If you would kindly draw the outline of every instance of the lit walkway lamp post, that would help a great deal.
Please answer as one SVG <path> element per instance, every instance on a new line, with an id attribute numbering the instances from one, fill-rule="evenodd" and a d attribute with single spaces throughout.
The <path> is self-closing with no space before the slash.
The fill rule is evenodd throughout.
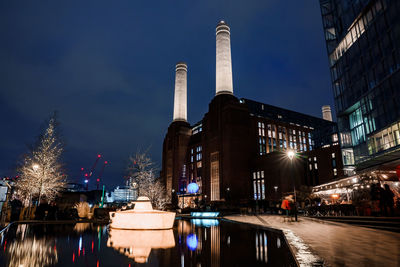
<path id="1" fill-rule="evenodd" d="M 295 219 L 296 223 L 298 221 L 297 216 L 297 200 L 296 196 L 295 179 L 293 169 L 293 159 L 295 155 L 295 152 L 291 150 L 287 152 L 287 155 L 290 160 L 291 169 L 291 173 L 293 181 L 294 199 L 294 207 Z"/>

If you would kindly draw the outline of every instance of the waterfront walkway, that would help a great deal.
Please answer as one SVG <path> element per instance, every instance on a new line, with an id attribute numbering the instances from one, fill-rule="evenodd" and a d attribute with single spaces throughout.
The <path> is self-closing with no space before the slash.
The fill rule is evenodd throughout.
<path id="1" fill-rule="evenodd" d="M 260 225 L 277 229 L 281 229 L 284 233 L 297 259 L 301 266 L 318 266 L 318 262 L 323 262 L 323 266 L 358 266 L 379 267 L 383 266 L 388 267 L 400 266 L 400 233 L 391 232 L 382 230 L 371 229 L 363 227 L 334 222 L 329 222 L 311 218 L 299 217 L 299 222 L 285 221 L 282 216 L 270 215 L 246 216 L 236 215 L 234 216 L 226 216 L 225 219 L 236 221 Z"/>

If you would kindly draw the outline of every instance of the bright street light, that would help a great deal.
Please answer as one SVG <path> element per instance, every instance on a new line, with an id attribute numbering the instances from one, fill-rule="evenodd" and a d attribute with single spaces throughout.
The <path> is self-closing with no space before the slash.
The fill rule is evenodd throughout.
<path id="1" fill-rule="evenodd" d="M 291 160 L 292 160 L 295 154 L 294 151 L 290 150 L 287 152 L 288 159 L 289 158 Z"/>
<path id="2" fill-rule="evenodd" d="M 37 164 L 33 164 L 32 169 L 33 167 L 34 172 L 35 171 L 39 168 L 39 165 Z"/>

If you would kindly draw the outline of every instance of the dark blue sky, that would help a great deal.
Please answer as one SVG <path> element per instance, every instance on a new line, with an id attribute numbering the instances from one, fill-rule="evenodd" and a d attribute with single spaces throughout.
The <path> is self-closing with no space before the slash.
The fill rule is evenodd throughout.
<path id="1" fill-rule="evenodd" d="M 103 175 L 106 185 L 113 186 L 123 183 L 123 175 L 128 155 L 149 147 L 151 155 L 160 167 L 162 143 L 167 128 L 172 119 L 175 62 L 184 61 L 188 63 L 188 117 L 190 124 L 199 121 L 208 108 L 208 104 L 215 94 L 215 26 L 222 18 L 231 26 L 231 35 L 234 93 L 237 97 L 243 97 L 321 117 L 321 105 L 333 103 L 327 59 L 318 1 L 267 1 L 217 1 L 213 0 L 193 1 L 1 1 L 0 6 L 0 112 L 1 116 L 0 147 L 0 176 L 13 175 L 16 161 L 27 149 L 26 145 L 34 142 L 45 120 L 53 110 L 58 110 L 66 146 L 65 161 L 70 178 L 76 178 L 81 167 L 91 167 L 98 152 L 110 162 Z"/>

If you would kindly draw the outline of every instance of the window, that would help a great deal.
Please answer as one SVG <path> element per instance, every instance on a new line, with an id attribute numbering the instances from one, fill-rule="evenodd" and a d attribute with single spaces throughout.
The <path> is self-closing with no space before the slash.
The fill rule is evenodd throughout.
<path id="1" fill-rule="evenodd" d="M 363 119 L 361 108 L 357 108 L 356 110 L 349 115 L 350 127 L 351 133 L 351 137 L 353 142 L 353 146 L 355 146 L 365 141 L 365 133 Z"/>
<path id="2" fill-rule="evenodd" d="M 192 129 L 192 134 L 194 135 L 200 132 L 202 132 L 202 124 L 200 124 L 196 126 Z"/>
<path id="3" fill-rule="evenodd" d="M 202 160 L 202 146 L 197 146 L 196 149 L 196 161 L 198 161 Z"/>
<path id="4" fill-rule="evenodd" d="M 264 171 L 255 171 L 257 172 L 253 172 L 253 184 L 254 200 L 264 200 L 265 198 L 265 186 L 264 175 Z"/>
<path id="5" fill-rule="evenodd" d="M 262 122 L 258 122 L 258 131 L 259 139 L 258 137 L 259 149 L 259 154 L 262 155 L 266 154 L 266 143 L 265 128 L 265 124 Z"/>
<path id="6" fill-rule="evenodd" d="M 334 176 L 337 176 L 337 169 L 335 167 L 333 170 Z"/>
<path id="7" fill-rule="evenodd" d="M 333 154 L 331 155 L 334 160 L 335 157 L 335 153 L 331 153 Z"/>

